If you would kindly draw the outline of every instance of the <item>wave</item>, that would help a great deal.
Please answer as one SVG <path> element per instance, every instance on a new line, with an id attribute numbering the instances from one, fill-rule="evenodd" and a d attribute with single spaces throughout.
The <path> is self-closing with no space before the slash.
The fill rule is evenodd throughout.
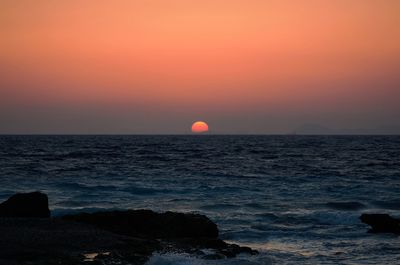
<path id="1" fill-rule="evenodd" d="M 118 208 L 110 208 L 92 207 L 86 207 L 82 208 L 57 208 L 51 209 L 51 216 L 54 217 L 58 217 L 71 214 L 86 213 L 93 213 L 103 211 L 107 211 L 122 210 L 124 209 Z"/>
<path id="2" fill-rule="evenodd" d="M 366 207 L 365 205 L 359 202 L 355 201 L 351 201 L 347 202 L 330 202 L 326 203 L 326 206 L 329 208 L 339 210 L 358 210 L 362 209 Z"/>
<path id="3" fill-rule="evenodd" d="M 358 213 L 341 212 L 319 211 L 320 212 L 315 212 L 311 214 L 311 217 L 316 220 L 318 224 L 329 225 L 348 225 L 359 224 L 360 222 L 359 218 L 360 214 Z"/>
<path id="4" fill-rule="evenodd" d="M 399 199 L 396 199 L 392 200 L 385 200 L 387 201 L 379 200 L 371 202 L 371 204 L 380 208 L 392 210 L 400 210 L 400 201 Z"/>
<path id="5" fill-rule="evenodd" d="M 64 159 L 88 159 L 93 157 L 97 154 L 95 152 L 91 151 L 83 152 L 85 151 L 74 151 L 72 152 L 71 152 L 63 154 L 59 154 L 58 157 Z M 101 156 L 105 155 L 103 153 L 98 153 L 97 155 Z"/>
<path id="6" fill-rule="evenodd" d="M 264 231 L 278 229 L 293 231 L 298 230 L 309 229 L 306 227 L 317 225 L 351 225 L 360 223 L 359 219 L 360 213 L 351 211 L 337 211 L 327 210 L 325 211 L 314 211 L 303 213 L 295 213 L 285 214 L 271 213 L 257 214 L 255 215 L 260 223 L 252 227 Z"/>
<path id="7" fill-rule="evenodd" d="M 164 253 L 166 254 L 155 253 L 149 260 L 145 265 L 268 265 L 273 264 L 270 258 L 263 255 L 258 255 L 250 257 L 251 256 L 240 256 L 236 258 L 226 259 L 211 260 L 203 259 L 195 258 L 197 257 L 191 255 L 179 253 Z"/>
<path id="8" fill-rule="evenodd" d="M 223 203 L 219 203 L 221 204 L 213 204 L 201 206 L 200 209 L 205 210 L 215 210 L 232 209 L 236 209 L 240 207 L 240 206 L 233 204 Z"/>
<path id="9" fill-rule="evenodd" d="M 179 193 L 179 191 L 175 191 L 170 189 L 162 188 L 153 188 L 132 186 L 122 187 L 118 185 L 94 185 L 93 183 L 87 184 L 81 183 L 61 182 L 57 183 L 57 187 L 64 188 L 62 189 L 70 190 L 86 192 L 99 192 L 106 191 L 104 192 L 110 191 L 125 192 L 134 195 L 140 195 L 147 196 L 157 194 L 162 194 L 176 192 L 174 193 Z M 83 193 L 80 198 L 84 198 L 91 195 L 87 193 Z M 191 190 L 187 191 L 190 192 Z"/>
<path id="10" fill-rule="evenodd" d="M 260 217 L 263 220 L 267 220 L 274 221 L 280 218 L 279 217 L 279 216 L 273 213 L 269 212 L 267 212 L 263 213 L 255 214 L 256 217 Z"/>
<path id="11" fill-rule="evenodd" d="M 70 182 L 59 182 L 61 183 L 57 183 L 57 186 L 62 188 L 65 189 L 77 190 L 77 191 L 81 190 L 82 191 L 91 191 L 89 190 L 97 191 L 101 191 L 114 190 L 118 188 L 117 186 L 113 185 L 93 185 L 75 182 L 76 183 Z M 85 195 L 86 194 L 83 194 L 83 198 Z"/>
<path id="12" fill-rule="evenodd" d="M 255 209 L 263 209 L 267 207 L 264 204 L 252 202 L 250 203 L 248 203 L 244 204 L 244 206 Z"/>

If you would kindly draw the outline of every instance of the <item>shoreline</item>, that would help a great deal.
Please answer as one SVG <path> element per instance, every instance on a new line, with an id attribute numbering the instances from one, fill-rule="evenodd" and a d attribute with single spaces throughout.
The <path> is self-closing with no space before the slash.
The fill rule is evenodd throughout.
<path id="1" fill-rule="evenodd" d="M 52 217 L 48 205 L 48 196 L 40 192 L 15 194 L 0 205 L 0 264 L 15 265 L 71 265 L 75 264 L 116 265 L 144 265 L 153 257 L 167 255 L 188 255 L 196 259 L 211 260 L 224 260 L 244 255 L 250 258 L 257 257 L 258 249 L 263 249 L 261 254 L 265 255 L 265 248 L 260 248 L 255 244 L 239 245 L 229 240 L 225 241 L 220 239 L 218 226 L 205 215 L 190 213 L 168 212 L 157 212 L 150 210 L 102 210 L 89 213 L 82 213 L 69 214 Z M 400 220 L 387 214 L 377 213 L 362 213 L 358 221 L 371 226 L 369 233 L 382 233 L 400 235 Z M 342 255 L 339 250 L 335 255 Z"/>
<path id="2" fill-rule="evenodd" d="M 39 192 L 16 194 L 0 205 L 0 264 L 12 265 L 17 264 L 39 264 L 43 265 L 60 264 L 105 264 L 125 264 L 144 265 L 154 253 L 187 253 L 203 259 L 221 259 L 232 258 L 240 254 L 255 255 L 259 252 L 251 248 L 228 243 L 220 239 L 217 225 L 204 215 L 196 214 L 169 212 L 159 213 L 149 210 L 102 211 L 91 213 L 84 213 L 52 217 L 48 208 L 48 202 L 47 195 Z M 205 253 L 204 249 L 213 250 Z"/>

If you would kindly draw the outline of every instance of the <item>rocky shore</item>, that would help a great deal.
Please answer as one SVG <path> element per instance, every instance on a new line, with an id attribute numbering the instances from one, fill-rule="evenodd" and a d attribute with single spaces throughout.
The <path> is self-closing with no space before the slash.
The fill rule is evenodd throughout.
<path id="1" fill-rule="evenodd" d="M 247 247 L 242 247 L 235 244 L 229 244 L 218 238 L 218 227 L 207 216 L 196 214 L 187 214 L 170 212 L 158 213 L 148 210 L 107 211 L 88 214 L 87 213 L 51 218 L 46 194 L 38 192 L 13 195 L 0 205 L 0 264 L 12 265 L 17 264 L 39 264 L 43 265 L 54 264 L 131 264 L 135 265 L 144 264 L 154 252 L 180 252 L 189 253 L 203 259 L 217 259 L 230 258 L 242 253 L 250 255 L 257 254 L 257 251 Z"/>
<path id="2" fill-rule="evenodd" d="M 48 197 L 44 193 L 37 192 L 14 195 L 0 205 L 0 265 L 66 265 L 83 264 L 106 265 L 118 264 L 123 265 L 144 265 L 154 253 L 187 253 L 202 259 L 223 259 L 235 257 L 239 254 L 254 255 L 259 252 L 250 248 L 228 243 L 220 239 L 217 225 L 204 215 L 169 212 L 160 213 L 149 210 L 106 211 L 91 213 L 84 213 L 52 217 L 48 205 Z M 385 214 L 375 214 L 365 213 L 360 216 L 360 221 L 371 226 L 370 233 L 389 233 L 400 234 L 400 220 Z"/>

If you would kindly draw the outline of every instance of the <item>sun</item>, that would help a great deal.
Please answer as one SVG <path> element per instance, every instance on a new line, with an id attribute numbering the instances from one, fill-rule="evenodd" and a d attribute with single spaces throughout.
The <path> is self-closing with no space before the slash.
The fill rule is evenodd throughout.
<path id="1" fill-rule="evenodd" d="M 209 129 L 208 125 L 206 125 L 208 124 L 202 121 L 197 121 L 192 125 L 191 129 L 193 133 L 204 133 L 208 131 Z"/>

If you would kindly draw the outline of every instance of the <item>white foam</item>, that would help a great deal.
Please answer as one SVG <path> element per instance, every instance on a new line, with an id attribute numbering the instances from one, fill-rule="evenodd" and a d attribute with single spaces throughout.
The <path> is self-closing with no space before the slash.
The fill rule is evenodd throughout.
<path id="1" fill-rule="evenodd" d="M 315 212 L 313 213 L 313 217 L 317 219 L 320 223 L 324 224 L 337 225 L 350 225 L 359 223 L 359 218 L 360 214 L 358 213 L 351 213 L 340 211 L 318 211 L 320 212 Z"/>
<path id="2" fill-rule="evenodd" d="M 236 258 L 226 259 L 212 260 L 208 260 L 197 258 L 193 256 L 187 254 L 177 253 L 169 253 L 163 254 L 155 253 L 145 265 L 218 265 L 268 265 L 272 264 L 271 260 L 263 255 L 247 256 L 240 256 Z"/>

